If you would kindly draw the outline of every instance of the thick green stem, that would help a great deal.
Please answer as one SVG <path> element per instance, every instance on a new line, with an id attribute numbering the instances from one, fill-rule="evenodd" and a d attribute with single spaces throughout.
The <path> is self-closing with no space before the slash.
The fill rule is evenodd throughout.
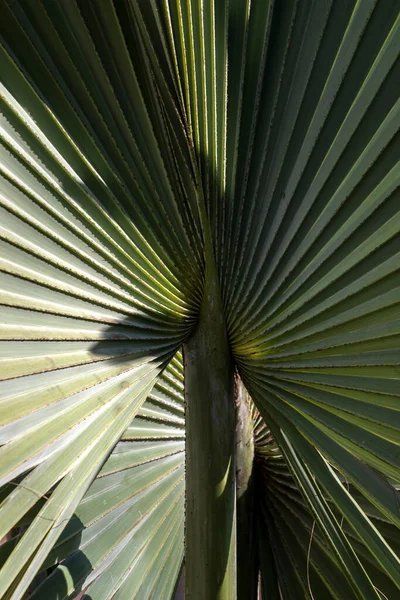
<path id="1" fill-rule="evenodd" d="M 258 584 L 258 562 L 257 541 L 255 528 L 254 463 L 254 445 L 253 426 L 250 409 L 250 402 L 245 388 L 238 374 L 235 374 L 235 383 L 236 427 L 236 481 L 237 503 L 237 600 L 256 600 Z"/>
<path id="2" fill-rule="evenodd" d="M 218 282 L 215 267 L 212 261 L 207 264 L 204 296 L 197 328 L 184 347 L 186 416 L 186 537 L 185 574 L 185 598 L 193 600 L 235 600 L 236 595 L 235 448 L 235 418 L 233 366 L 227 338 Z"/>

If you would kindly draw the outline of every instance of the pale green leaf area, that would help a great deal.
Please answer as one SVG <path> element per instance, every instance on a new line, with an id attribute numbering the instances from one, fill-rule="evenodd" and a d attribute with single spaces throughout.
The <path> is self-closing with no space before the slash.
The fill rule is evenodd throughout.
<path id="1" fill-rule="evenodd" d="M 394 600 L 400 599 L 400 101 L 400 3 L 389 0 L 0 0 L 0 599 L 5 600 L 168 600 L 185 596 L 186 600 Z"/>

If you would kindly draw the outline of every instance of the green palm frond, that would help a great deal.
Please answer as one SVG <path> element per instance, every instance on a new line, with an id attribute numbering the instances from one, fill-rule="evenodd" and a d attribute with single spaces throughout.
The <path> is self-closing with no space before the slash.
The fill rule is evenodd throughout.
<path id="1" fill-rule="evenodd" d="M 45 571 L 61 562 L 32 594 L 32 598 L 43 598 L 55 595 L 67 598 L 75 589 L 84 589 L 88 597 L 109 598 L 118 590 L 119 597 L 149 597 L 151 593 L 156 597 L 170 597 L 183 559 L 184 443 L 184 428 L 182 396 L 182 359 L 177 357 L 163 373 L 136 417 L 124 433 L 76 510 L 41 569 Z"/>
<path id="2" fill-rule="evenodd" d="M 1 0 L 0 231 L 0 540 L 0 598 L 77 598 L 84 592 L 89 600 L 171 599 L 184 560 L 185 460 L 189 503 L 193 497 L 191 458 L 185 455 L 184 368 L 201 417 L 187 427 L 189 455 L 194 437 L 201 447 L 203 427 L 212 427 L 198 374 L 229 362 L 229 379 L 235 367 L 251 398 L 254 438 L 254 546 L 248 554 L 256 561 L 254 570 L 237 569 L 240 591 L 248 585 L 254 600 L 260 572 L 263 599 L 396 599 L 400 588 L 399 536 L 400 516 L 399 324 L 400 288 L 399 117 L 400 20 L 395 0 L 332 1 L 176 0 Z M 190 342 L 203 335 L 206 311 L 209 330 L 223 329 L 222 344 L 203 356 L 196 377 L 190 369 Z M 221 446 L 209 468 L 220 469 L 226 457 Z M 210 516 L 221 522 L 221 546 L 230 544 L 217 511 Z M 199 473 L 196 490 L 214 493 Z M 232 464 L 221 482 L 228 488 L 234 479 Z M 235 523 L 233 507 L 226 528 Z"/>

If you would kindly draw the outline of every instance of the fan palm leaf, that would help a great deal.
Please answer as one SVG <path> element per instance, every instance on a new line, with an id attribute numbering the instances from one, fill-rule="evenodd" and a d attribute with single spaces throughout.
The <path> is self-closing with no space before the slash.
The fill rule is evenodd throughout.
<path id="1" fill-rule="evenodd" d="M 399 308 L 400 224 L 399 115 L 400 21 L 395 0 L 306 1 L 128 0 L 1 0 L 0 321 L 0 539 L 0 598 L 86 598 L 94 600 L 173 597 L 185 551 L 187 597 L 200 598 L 256 597 L 260 579 L 263 599 L 394 599 L 400 590 L 399 529 Z M 234 371 L 249 393 L 248 445 L 237 456 L 250 464 L 248 488 L 238 488 L 236 503 Z M 253 513 L 247 524 L 253 535 L 243 536 L 241 491 Z M 236 542 L 251 561 L 236 561 Z"/>

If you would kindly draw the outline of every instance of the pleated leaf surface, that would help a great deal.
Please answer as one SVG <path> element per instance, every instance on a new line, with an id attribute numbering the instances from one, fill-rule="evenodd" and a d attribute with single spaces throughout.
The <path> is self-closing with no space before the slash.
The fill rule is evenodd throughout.
<path id="1" fill-rule="evenodd" d="M 0 476 L 1 480 L 0 537 L 8 539 L 1 547 L 0 597 L 19 599 L 29 590 L 33 598 L 78 598 L 83 591 L 90 599 L 172 598 L 184 553 L 184 427 L 182 345 L 196 324 L 204 279 L 203 230 L 210 226 L 232 353 L 242 379 L 260 414 L 255 420 L 258 540 L 262 595 L 267 599 L 395 598 L 400 586 L 398 550 L 400 462 L 399 379 L 400 242 L 399 139 L 400 21 L 395 0 L 332 1 L 178 0 L 121 1 L 103 0 L 1 0 L 0 243 Z"/>

